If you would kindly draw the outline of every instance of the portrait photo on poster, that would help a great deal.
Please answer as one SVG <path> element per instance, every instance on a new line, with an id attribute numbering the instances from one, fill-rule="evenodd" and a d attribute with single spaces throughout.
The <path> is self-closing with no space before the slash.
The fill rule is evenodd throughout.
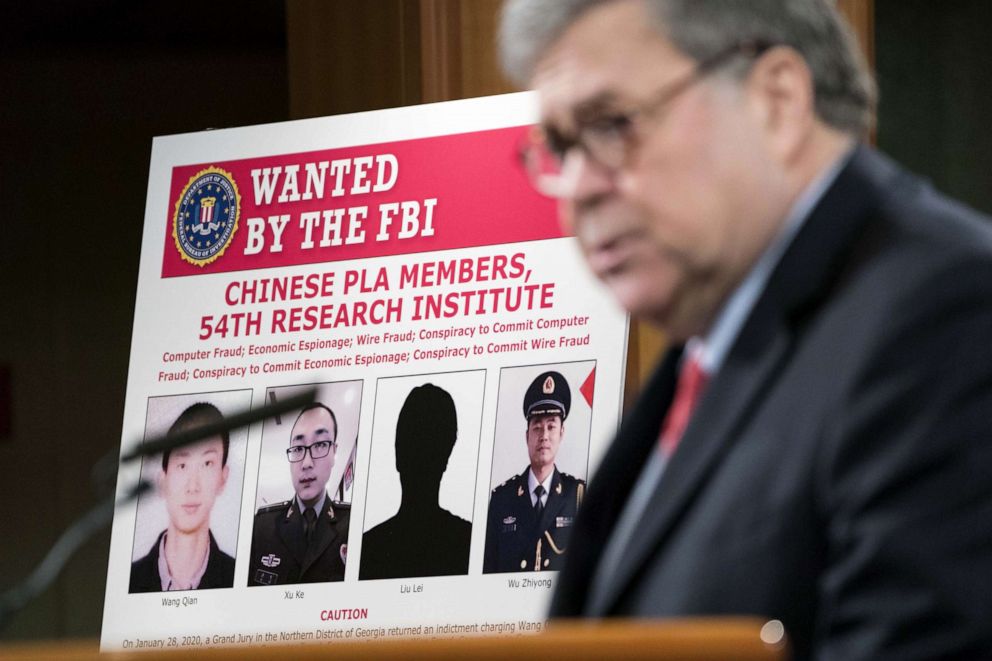
<path id="1" fill-rule="evenodd" d="M 483 569 L 483 573 L 558 570 L 563 563 L 574 518 L 584 495 L 587 475 L 596 361 L 585 361 L 504 368 L 500 370 Z"/>
<path id="2" fill-rule="evenodd" d="M 243 428 L 158 455 L 142 459 L 141 477 L 156 487 L 139 497 L 136 512 L 129 587 L 131 593 L 232 587 L 244 480 L 247 430 Z M 252 389 L 150 397 L 146 409 L 145 439 L 185 431 L 201 425 L 220 422 L 225 418 L 248 409 L 252 403 Z"/>
<path id="3" fill-rule="evenodd" d="M 411 376 L 380 378 L 377 383 L 359 575 L 360 580 L 467 574 L 486 376 L 485 369 Z"/>
<path id="4" fill-rule="evenodd" d="M 248 586 L 265 586 L 343 581 L 347 557 L 352 487 L 355 476 L 355 461 L 360 422 L 363 382 L 356 380 L 266 388 L 266 403 L 272 403 L 316 386 L 315 401 L 299 410 L 267 420 L 263 426 L 248 576 Z"/>

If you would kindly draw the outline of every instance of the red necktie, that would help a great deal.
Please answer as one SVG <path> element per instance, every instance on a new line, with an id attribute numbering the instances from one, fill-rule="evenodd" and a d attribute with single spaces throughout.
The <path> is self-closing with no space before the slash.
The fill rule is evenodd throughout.
<path id="1" fill-rule="evenodd" d="M 664 457 L 668 457 L 673 454 L 686 429 L 692 413 L 706 385 L 707 375 L 694 356 L 687 356 L 681 368 L 673 401 L 663 422 L 659 439 L 659 447 Z"/>

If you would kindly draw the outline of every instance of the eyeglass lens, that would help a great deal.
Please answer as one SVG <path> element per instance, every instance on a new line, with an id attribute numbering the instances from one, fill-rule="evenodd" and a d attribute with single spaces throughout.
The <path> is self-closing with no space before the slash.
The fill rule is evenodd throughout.
<path id="1" fill-rule="evenodd" d="M 309 450 L 312 459 L 317 459 L 322 458 L 328 455 L 333 444 L 331 441 L 318 441 L 310 445 L 306 446 L 299 445 L 290 447 L 286 451 L 287 458 L 291 462 L 298 462 L 304 459 Z"/>

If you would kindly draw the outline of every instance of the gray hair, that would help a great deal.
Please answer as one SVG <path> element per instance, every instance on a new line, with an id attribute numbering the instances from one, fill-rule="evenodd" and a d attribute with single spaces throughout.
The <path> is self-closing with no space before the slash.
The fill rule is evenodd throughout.
<path id="1" fill-rule="evenodd" d="M 815 111 L 823 122 L 837 129 L 859 136 L 866 135 L 873 124 L 876 99 L 875 85 L 852 33 L 830 0 L 643 0 L 656 19 L 659 32 L 685 54 L 698 62 L 706 61 L 734 46 L 744 43 L 759 43 L 790 46 L 803 57 L 811 71 L 815 96 Z M 501 61 L 506 74 L 523 88 L 528 85 L 538 60 L 581 14 L 593 7 L 617 0 L 507 0 L 504 6 L 499 41 Z M 738 78 L 745 76 L 746 68 L 734 71 Z"/>

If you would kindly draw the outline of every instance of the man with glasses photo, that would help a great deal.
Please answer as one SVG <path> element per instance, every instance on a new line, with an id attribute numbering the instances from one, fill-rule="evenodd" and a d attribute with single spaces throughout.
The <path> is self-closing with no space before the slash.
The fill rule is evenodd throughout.
<path id="1" fill-rule="evenodd" d="M 295 495 L 291 500 L 258 509 L 255 515 L 248 581 L 249 586 L 340 581 L 344 579 L 350 506 L 342 503 L 333 503 L 326 491 L 326 485 L 334 465 L 337 445 L 337 422 L 333 410 L 321 403 L 315 403 L 303 408 L 293 425 L 286 454 Z"/>
<path id="2" fill-rule="evenodd" d="M 521 156 L 537 190 L 560 200 L 560 221 L 574 234 L 589 267 L 632 315 L 663 330 L 671 346 L 590 481 L 552 602 L 552 617 L 751 615 L 780 621 L 795 659 L 887 660 L 992 658 L 992 271 L 992 220 L 948 199 L 863 143 L 873 124 L 875 87 L 852 36 L 830 0 L 508 0 L 500 34 L 504 69 L 522 86 L 537 89 L 540 120 Z"/>

